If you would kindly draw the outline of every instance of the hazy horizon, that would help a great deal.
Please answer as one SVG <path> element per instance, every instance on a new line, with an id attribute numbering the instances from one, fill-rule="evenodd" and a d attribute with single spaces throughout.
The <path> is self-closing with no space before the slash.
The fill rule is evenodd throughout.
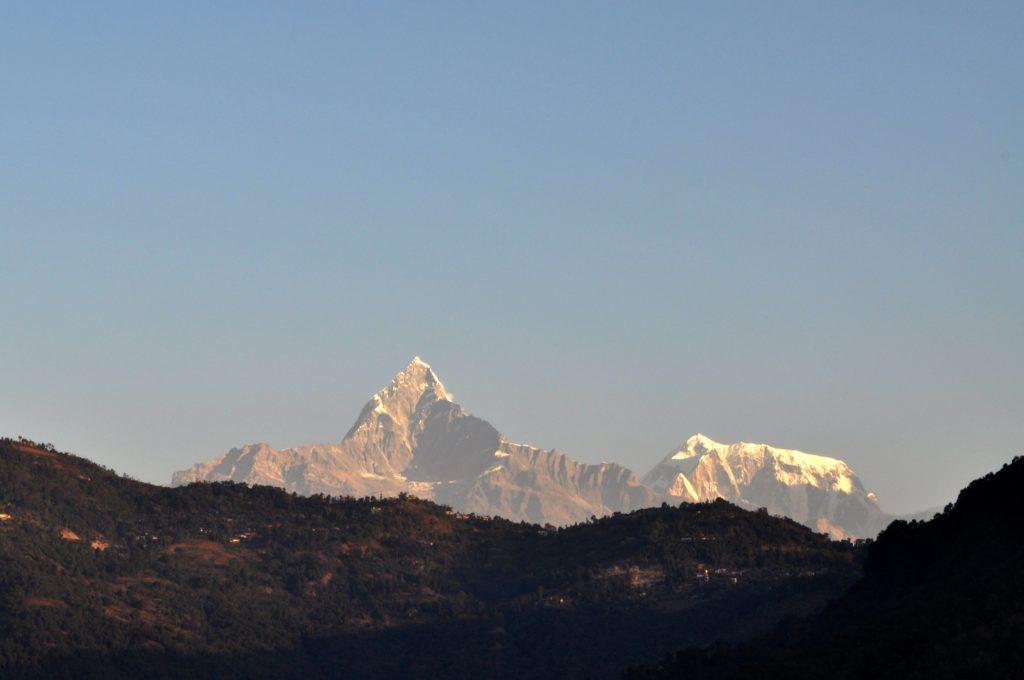
<path id="1" fill-rule="evenodd" d="M 172 472 L 251 441 L 282 447 L 341 440 L 368 397 L 417 354 L 432 365 L 458 402 L 514 440 L 560 451 L 583 462 L 616 461 L 642 474 L 696 431 L 723 442 L 752 440 L 846 460 L 890 513 L 945 505 L 967 482 L 1024 453 L 1024 302 L 1024 157 L 1023 6 L 1017 3 L 826 6 L 564 4 L 523 8 L 461 5 L 184 7 L 55 3 L 0 8 L 0 155 L 0 281 L 5 331 L 0 336 L 0 433 L 44 440 L 142 479 L 167 484 Z"/>

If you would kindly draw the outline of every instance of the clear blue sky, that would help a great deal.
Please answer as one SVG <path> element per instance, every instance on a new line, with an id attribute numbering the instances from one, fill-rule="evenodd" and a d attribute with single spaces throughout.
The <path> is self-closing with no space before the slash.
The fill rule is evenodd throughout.
<path id="1" fill-rule="evenodd" d="M 0 433 L 37 437 L 150 481 L 250 440 L 282 446 L 341 439 L 367 397 L 417 353 L 431 363 L 464 405 L 516 440 L 559 449 L 584 461 L 617 460 L 643 472 L 696 430 L 720 440 L 764 441 L 844 457 L 892 511 L 944 503 L 966 482 L 1024 451 L 1024 3 L 305 3 L 22 3 L 0 7 Z"/>

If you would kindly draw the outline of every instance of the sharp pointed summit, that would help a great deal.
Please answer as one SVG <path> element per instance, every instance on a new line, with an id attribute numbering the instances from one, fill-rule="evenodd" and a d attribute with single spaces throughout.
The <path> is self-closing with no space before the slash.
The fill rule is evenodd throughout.
<path id="1" fill-rule="evenodd" d="M 417 355 L 409 362 L 403 370 L 396 374 L 390 383 L 376 395 L 383 398 L 403 392 L 421 395 L 430 391 L 439 399 L 451 400 L 440 379 L 431 367 Z"/>
<path id="2" fill-rule="evenodd" d="M 373 395 L 364 406 L 359 416 L 346 435 L 346 439 L 368 423 L 375 427 L 379 425 L 391 430 L 401 430 L 404 434 L 408 429 L 410 421 L 424 400 L 431 401 L 451 401 L 450 395 L 446 391 L 443 384 L 434 371 L 419 356 L 415 356 L 404 369 L 397 373 L 387 385 Z"/>

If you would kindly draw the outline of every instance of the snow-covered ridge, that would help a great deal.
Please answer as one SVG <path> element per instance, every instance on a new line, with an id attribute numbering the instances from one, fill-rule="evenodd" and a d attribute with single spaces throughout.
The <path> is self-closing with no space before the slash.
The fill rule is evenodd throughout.
<path id="1" fill-rule="evenodd" d="M 819 488 L 851 494 L 860 486 L 848 464 L 841 460 L 823 455 L 776 447 L 761 443 L 741 442 L 730 444 L 719 443 L 702 434 L 698 433 L 687 440 L 685 444 L 666 458 L 659 467 L 663 468 L 658 480 L 652 480 L 656 489 L 660 480 L 664 484 L 665 467 L 689 471 L 695 462 L 712 455 L 726 470 L 727 477 L 738 483 L 751 482 L 750 474 L 770 465 L 778 481 L 789 486 L 805 484 Z"/>
<path id="2" fill-rule="evenodd" d="M 834 537 L 874 535 L 885 523 L 874 494 L 869 494 L 847 463 L 837 458 L 759 443 L 741 442 L 728 444 L 718 442 L 702 434 L 691 436 L 681 447 L 670 453 L 643 478 L 644 483 L 657 492 L 683 501 L 698 502 L 723 498 L 749 508 L 766 507 L 771 513 L 785 515 L 812 527 L 827 526 Z"/>

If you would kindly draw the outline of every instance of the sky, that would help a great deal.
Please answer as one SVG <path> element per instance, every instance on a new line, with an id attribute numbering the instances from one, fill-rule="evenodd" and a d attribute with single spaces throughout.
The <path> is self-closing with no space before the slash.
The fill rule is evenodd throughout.
<path id="1" fill-rule="evenodd" d="M 580 461 L 618 461 L 643 473 L 696 431 L 721 441 L 765 442 L 843 458 L 891 512 L 909 512 L 947 503 L 965 483 L 1024 452 L 1024 4 L 1018 2 L 710 3 L 149 3 L 11 2 L 0 7 L 0 431 L 48 442 L 149 482 L 167 483 L 172 472 L 254 440 L 280 447 L 340 440 L 367 399 L 418 353 L 433 366 L 460 403 L 516 441 L 557 448 Z"/>

